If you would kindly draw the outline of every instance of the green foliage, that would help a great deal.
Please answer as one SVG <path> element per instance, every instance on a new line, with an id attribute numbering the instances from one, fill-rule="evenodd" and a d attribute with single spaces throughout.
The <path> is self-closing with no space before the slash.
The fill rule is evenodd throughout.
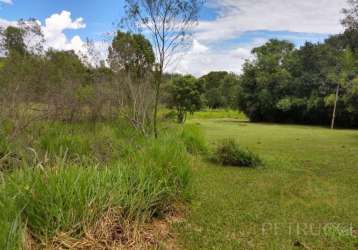
<path id="1" fill-rule="evenodd" d="M 152 70 L 152 67 L 155 61 L 155 56 L 152 47 L 150 43 L 143 35 L 127 33 L 118 31 L 112 42 L 112 45 L 109 49 L 109 53 L 108 57 L 111 68 L 115 71 L 120 71 L 122 70 L 128 73 L 132 73 L 136 77 L 143 77 L 145 73 Z"/>
<path id="2" fill-rule="evenodd" d="M 258 155 L 252 152 L 247 149 L 242 148 L 234 139 L 226 139 L 220 142 L 219 142 L 214 153 L 213 160 L 225 166 L 251 167 L 256 167 L 262 163 Z"/>
<path id="3" fill-rule="evenodd" d="M 252 51 L 257 59 L 247 62 L 244 66 L 243 74 L 240 79 L 240 85 L 238 93 L 239 108 L 253 121 L 280 122 L 286 122 L 320 124 L 329 125 L 331 118 L 337 85 L 340 85 L 340 95 L 338 99 L 337 120 L 338 125 L 345 126 L 358 126 L 358 117 L 352 111 L 356 104 L 349 97 L 352 92 L 352 81 L 358 74 L 357 67 L 358 55 L 345 41 L 352 38 L 342 36 L 329 38 L 324 44 L 313 44 L 308 42 L 298 50 L 290 43 L 285 41 L 271 40 L 263 46 L 256 48 Z"/>
<path id="4" fill-rule="evenodd" d="M 21 55 L 25 55 L 27 48 L 24 41 L 25 30 L 22 29 L 17 27 L 11 26 L 10 26 L 5 29 L 4 34 L 5 42 L 4 46 L 7 51 L 8 54 L 17 53 Z"/>
<path id="5" fill-rule="evenodd" d="M 231 108 L 236 107 L 237 103 L 237 94 L 239 83 L 239 78 L 234 74 L 223 71 L 224 72 L 211 72 L 206 75 L 201 77 L 199 80 L 204 87 L 204 95 L 207 107 L 211 109 L 227 108 Z"/>
<path id="6" fill-rule="evenodd" d="M 188 124 L 184 126 L 184 128 L 181 137 L 186 147 L 188 152 L 192 154 L 203 154 L 207 153 L 207 145 L 205 136 L 202 130 L 199 126 L 192 124 Z"/>
<path id="7" fill-rule="evenodd" d="M 188 112 L 192 114 L 196 111 L 200 110 L 203 106 L 203 100 L 202 95 L 203 91 L 203 87 L 200 81 L 199 81 L 193 76 L 188 75 L 186 76 L 179 76 L 174 78 L 171 83 L 168 90 L 169 97 L 168 98 L 168 103 L 170 107 L 176 109 L 177 113 L 178 122 L 183 122 L 186 120 L 186 116 Z"/>

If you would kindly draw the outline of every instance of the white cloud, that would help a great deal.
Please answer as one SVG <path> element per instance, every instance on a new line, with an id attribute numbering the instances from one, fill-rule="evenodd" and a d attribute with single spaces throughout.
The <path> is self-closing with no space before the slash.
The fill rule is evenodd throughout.
<path id="1" fill-rule="evenodd" d="M 86 27 L 83 18 L 78 18 L 72 21 L 71 13 L 68 11 L 62 11 L 62 12 L 54 14 L 49 17 L 45 19 L 45 24 L 42 29 L 46 43 L 46 47 L 55 49 L 60 50 L 73 50 L 77 52 L 82 50 L 84 43 L 79 36 L 74 36 L 73 38 L 69 39 L 63 31 L 70 29 L 74 30 L 81 29 Z"/>
<path id="2" fill-rule="evenodd" d="M 168 67 L 168 72 L 174 72 L 184 74 L 192 74 L 196 76 L 201 76 L 210 72 L 211 71 L 226 71 L 233 72 L 238 74 L 241 73 L 242 66 L 247 59 L 252 58 L 251 50 L 255 47 L 259 46 L 265 43 L 267 40 L 262 39 L 258 39 L 253 42 L 249 44 L 244 44 L 236 47 L 232 49 L 216 49 L 210 48 L 202 44 L 196 40 L 194 40 L 193 44 L 189 51 L 185 53 L 184 52 L 178 53 L 173 57 L 177 63 L 173 64 Z"/>
<path id="3" fill-rule="evenodd" d="M 71 13 L 65 10 L 59 13 L 56 13 L 45 19 L 45 23 L 44 25 L 39 21 L 37 21 L 41 28 L 44 36 L 45 42 L 45 48 L 52 48 L 58 50 L 73 50 L 77 52 L 83 50 L 84 43 L 81 38 L 77 35 L 69 39 L 63 31 L 70 29 L 74 30 L 81 29 L 86 27 L 83 18 L 78 18 L 72 21 Z M 0 27 L 18 26 L 18 22 L 14 21 L 5 20 L 0 18 Z"/>
<path id="4" fill-rule="evenodd" d="M 41 27 L 45 42 L 44 46 L 46 50 L 50 48 L 57 50 L 73 50 L 81 57 L 87 57 L 89 62 L 94 65 L 99 63 L 99 61 L 107 58 L 108 50 L 110 43 L 106 41 L 94 41 L 91 50 L 91 56 L 88 52 L 86 46 L 86 42 L 83 41 L 80 36 L 76 35 L 72 37 L 68 37 L 65 33 L 65 30 L 75 30 L 82 29 L 86 27 L 86 25 L 83 18 L 72 19 L 70 11 L 63 11 L 52 15 L 45 19 L 45 23 L 43 24 L 39 21 L 37 21 Z M 18 26 L 18 21 L 11 21 L 0 18 L 0 27 Z M 26 43 L 30 44 L 34 41 L 29 41 Z"/>
<path id="5" fill-rule="evenodd" d="M 13 1 L 11 0 L 0 0 L 0 3 L 9 4 L 13 4 Z"/>
<path id="6" fill-rule="evenodd" d="M 212 21 L 201 21 L 195 30 L 196 38 L 201 41 L 206 42 L 217 41 L 234 38 L 241 35 L 244 31 L 263 30 L 299 32 L 329 34 L 338 33 L 343 30 L 339 20 L 342 18 L 341 9 L 347 5 L 347 0 L 302 0 L 298 1 L 280 0 L 210 0 L 209 3 L 211 7 L 218 9 L 218 18 Z"/>
<path id="7" fill-rule="evenodd" d="M 267 40 L 264 38 L 258 38 L 251 43 L 229 48 L 225 48 L 222 43 L 231 39 L 238 39 L 245 32 L 258 30 L 281 31 L 297 32 L 297 37 L 302 33 L 327 34 L 335 34 L 344 30 L 339 21 L 342 17 L 341 11 L 347 4 L 346 0 L 301 0 L 297 1 L 291 0 L 208 0 L 209 7 L 217 11 L 217 18 L 209 21 L 200 21 L 197 27 L 194 28 L 194 42 L 192 48 L 186 53 L 178 53 L 176 56 L 177 60 L 175 65 L 171 65 L 168 70 L 184 73 L 190 73 L 199 76 L 214 70 L 225 70 L 237 73 L 241 72 L 243 63 L 248 59 L 252 57 L 251 52 L 252 48 L 262 45 Z M 291 37 L 277 37 L 283 39 L 296 40 Z M 306 35 L 300 38 L 305 39 Z"/>
<path id="8" fill-rule="evenodd" d="M 264 43 L 264 37 L 247 44 L 227 47 L 222 42 L 239 37 L 247 31 L 264 30 L 297 32 L 297 34 L 304 33 L 332 34 L 341 32 L 344 28 L 339 24 L 342 17 L 341 9 L 346 7 L 346 0 L 301 0 L 297 1 L 291 0 L 208 0 L 209 6 L 217 11 L 217 16 L 214 20 L 206 21 L 200 21 L 198 26 L 194 28 L 193 43 L 190 49 L 186 52 L 179 52 L 173 56 L 172 64 L 168 66 L 168 70 L 183 73 L 190 73 L 198 76 L 207 73 L 212 70 L 225 70 L 240 73 L 244 61 L 252 56 L 251 49 Z M 83 53 L 84 42 L 78 35 L 71 37 L 66 36 L 65 29 L 77 30 L 87 27 L 82 17 L 73 20 L 69 11 L 63 11 L 49 16 L 42 27 L 46 42 L 46 47 L 61 50 L 73 50 Z M 95 46 L 104 59 L 107 52 L 108 43 L 95 42 Z M 15 23 L 0 18 L 0 26 L 14 25 Z M 2 2 L 11 2 L 11 0 L 0 0 Z M 282 36 L 278 38 L 293 40 Z"/>
<path id="9" fill-rule="evenodd" d="M 12 26 L 16 26 L 17 24 L 17 22 L 7 20 L 0 18 L 0 27 L 6 27 L 11 25 Z"/>

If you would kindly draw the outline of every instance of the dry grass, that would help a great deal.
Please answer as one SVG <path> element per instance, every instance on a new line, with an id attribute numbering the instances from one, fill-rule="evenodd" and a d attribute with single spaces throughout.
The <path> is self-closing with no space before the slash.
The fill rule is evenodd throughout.
<path id="1" fill-rule="evenodd" d="M 94 226 L 86 230 L 83 236 L 79 239 L 72 237 L 66 233 L 60 233 L 49 242 L 37 243 L 33 238 L 29 232 L 26 236 L 25 245 L 25 250 L 36 250 L 40 249 L 49 250 L 63 250 L 67 249 L 80 250 L 94 249 L 98 250 L 141 249 L 164 249 L 175 250 L 180 249 L 176 243 L 175 235 L 171 231 L 172 224 L 182 221 L 186 212 L 186 207 L 183 205 L 177 205 L 168 211 L 164 218 L 157 218 L 148 223 L 142 224 L 134 223 L 125 219 L 121 216 L 119 211 L 109 209 L 106 214 L 100 218 Z"/>

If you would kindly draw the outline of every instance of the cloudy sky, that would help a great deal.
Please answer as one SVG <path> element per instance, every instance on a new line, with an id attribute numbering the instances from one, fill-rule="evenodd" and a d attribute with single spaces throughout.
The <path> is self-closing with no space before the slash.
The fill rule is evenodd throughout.
<path id="1" fill-rule="evenodd" d="M 300 47 L 305 41 L 320 42 L 330 35 L 342 32 L 342 28 L 340 24 L 341 14 L 341 9 L 346 6 L 346 0 L 212 0 L 208 0 L 202 11 L 198 26 L 194 30 L 192 47 L 180 54 L 168 70 L 183 73 L 189 73 L 199 76 L 214 70 L 225 70 L 240 73 L 243 62 L 251 56 L 250 52 L 253 47 L 263 44 L 270 38 L 275 38 L 288 40 Z M 103 56 L 105 55 L 107 34 L 115 29 L 115 25 L 123 14 L 123 0 L 6 0 L 0 0 L 0 25 L 6 26 L 21 18 L 37 18 L 41 23 L 47 46 L 57 49 L 72 49 L 77 51 L 82 49 L 84 41 L 89 38 L 95 41 Z"/>

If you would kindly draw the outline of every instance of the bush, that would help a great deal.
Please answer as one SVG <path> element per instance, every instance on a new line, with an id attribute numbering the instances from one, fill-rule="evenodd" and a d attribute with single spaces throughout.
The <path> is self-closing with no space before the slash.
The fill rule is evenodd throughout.
<path id="1" fill-rule="evenodd" d="M 207 152 L 207 145 L 206 141 L 205 136 L 201 128 L 196 125 L 192 124 L 188 124 L 187 126 L 186 124 L 181 135 L 182 140 L 183 140 L 188 152 L 192 154 L 196 154 L 205 153 Z"/>
<path id="2" fill-rule="evenodd" d="M 247 149 L 242 148 L 234 139 L 227 139 L 220 142 L 216 149 L 214 153 L 214 160 L 219 163 L 226 166 L 252 167 L 260 165 L 261 163 L 259 156 L 252 152 Z"/>

